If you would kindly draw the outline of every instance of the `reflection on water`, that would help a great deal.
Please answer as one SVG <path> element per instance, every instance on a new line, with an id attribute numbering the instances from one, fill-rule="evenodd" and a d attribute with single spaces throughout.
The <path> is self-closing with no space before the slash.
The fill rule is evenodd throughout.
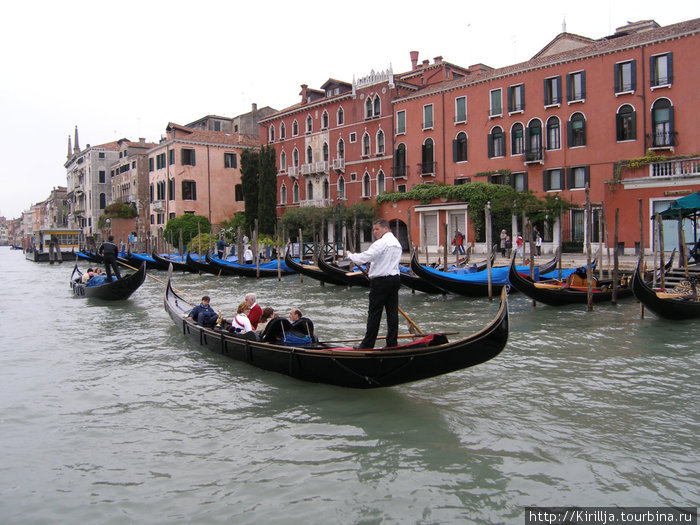
<path id="1" fill-rule="evenodd" d="M 128 301 L 115 304 L 72 298 L 67 282 L 73 266 L 26 263 L 21 254 L 0 247 L 0 273 L 4 285 L 0 297 L 0 418 L 3 461 L 0 470 L 0 514 L 5 522 L 170 523 L 174 522 L 417 523 L 493 522 L 521 523 L 525 505 L 690 505 L 697 501 L 698 323 L 669 323 L 649 314 L 641 321 L 635 300 L 597 307 L 593 314 L 575 306 L 559 309 L 537 305 L 515 294 L 511 298 L 511 336 L 505 351 L 491 362 L 456 373 L 390 389 L 358 391 L 301 382 L 214 355 L 187 342 L 162 310 L 163 285 L 151 278 Z M 360 337 L 364 330 L 368 290 L 324 286 L 295 276 L 257 281 L 231 277 L 174 275 L 175 286 L 195 299 L 210 294 L 214 307 L 230 314 L 246 292 L 255 290 L 261 304 L 274 306 L 282 316 L 298 305 L 325 339 Z M 433 296 L 401 290 L 401 306 L 423 330 L 476 331 L 496 312 L 497 301 Z"/>

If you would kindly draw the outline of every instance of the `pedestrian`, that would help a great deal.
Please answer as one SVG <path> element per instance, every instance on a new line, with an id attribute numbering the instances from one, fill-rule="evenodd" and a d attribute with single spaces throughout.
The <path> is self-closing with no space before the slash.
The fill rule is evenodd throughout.
<path id="1" fill-rule="evenodd" d="M 223 237 L 224 236 L 220 236 L 218 240 L 216 245 L 217 253 L 219 259 L 223 259 L 225 251 L 225 248 L 228 246 Z"/>
<path id="2" fill-rule="evenodd" d="M 464 235 L 457 229 L 455 232 L 452 242 L 452 244 L 454 247 L 453 254 L 457 253 L 461 254 L 465 254 L 464 247 Z"/>
<path id="3" fill-rule="evenodd" d="M 398 294 L 401 284 L 399 272 L 399 267 L 402 251 L 401 245 L 390 229 L 389 223 L 384 219 L 378 219 L 373 224 L 373 231 L 375 242 L 365 251 L 361 253 L 354 253 L 348 252 L 346 256 L 354 265 L 370 264 L 368 276 L 370 280 L 369 302 L 366 332 L 361 343 L 354 348 L 369 349 L 374 348 L 381 321 L 382 311 L 386 310 L 387 323 L 386 347 L 398 346 Z"/>
<path id="4" fill-rule="evenodd" d="M 107 241 L 102 243 L 98 251 L 99 254 L 102 255 L 106 270 L 107 278 L 107 282 L 112 282 L 112 278 L 111 269 L 113 269 L 117 279 L 121 279 L 121 277 L 117 262 L 118 248 L 114 242 L 114 236 L 110 235 Z"/>
<path id="5" fill-rule="evenodd" d="M 537 256 L 541 256 L 542 237 L 539 232 L 537 232 L 536 243 L 536 252 Z"/>
<path id="6" fill-rule="evenodd" d="M 519 232 L 516 238 L 516 250 L 518 257 L 522 257 L 523 255 L 523 247 L 524 243 L 522 235 Z"/>
<path id="7" fill-rule="evenodd" d="M 500 234 L 500 245 L 501 255 L 502 257 L 506 257 L 506 241 L 508 237 L 508 236 L 505 229 L 502 229 L 502 230 Z"/>
<path id="8" fill-rule="evenodd" d="M 506 236 L 505 247 L 506 245 L 506 257 L 509 258 L 511 257 L 512 247 L 512 241 L 510 237 L 511 236 Z"/>

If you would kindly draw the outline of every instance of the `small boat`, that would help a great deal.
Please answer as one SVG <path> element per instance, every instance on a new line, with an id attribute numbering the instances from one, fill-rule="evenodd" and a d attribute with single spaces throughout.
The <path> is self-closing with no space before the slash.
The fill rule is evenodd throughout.
<path id="1" fill-rule="evenodd" d="M 700 304 L 697 291 L 697 278 L 693 277 L 686 281 L 682 281 L 678 286 L 669 290 L 654 290 L 645 282 L 639 261 L 632 277 L 631 290 L 635 297 L 647 308 L 657 315 L 671 320 L 694 319 L 700 318 Z"/>
<path id="2" fill-rule="evenodd" d="M 529 272 L 518 271 L 513 258 L 509 271 L 509 281 L 514 288 L 538 302 L 553 306 L 560 306 L 570 304 L 587 304 L 588 298 L 588 282 L 585 273 L 585 267 L 576 271 L 568 271 L 569 275 L 561 281 L 556 279 L 534 282 L 529 278 Z M 599 280 L 593 277 L 592 300 L 597 303 L 611 301 L 613 294 L 612 280 Z M 632 291 L 627 284 L 627 280 L 623 279 L 617 291 L 617 297 L 622 298 L 631 295 Z"/>
<path id="3" fill-rule="evenodd" d="M 160 270 L 167 271 L 168 267 L 166 264 L 160 263 L 155 260 L 150 254 L 146 253 L 140 253 L 128 252 L 124 258 L 126 263 L 132 266 L 138 267 L 145 262 L 147 270 Z"/>
<path id="4" fill-rule="evenodd" d="M 302 262 L 298 259 L 294 259 L 288 251 L 285 254 L 285 264 L 294 271 L 322 282 L 332 284 L 344 286 L 347 284 L 345 280 L 325 272 L 320 269 L 319 266 L 315 265 L 310 262 Z"/>
<path id="5" fill-rule="evenodd" d="M 160 266 L 167 269 L 171 263 L 174 270 L 182 272 L 197 273 L 187 263 L 179 254 L 168 255 L 164 254 L 160 255 L 154 252 L 153 251 L 152 257 Z"/>
<path id="6" fill-rule="evenodd" d="M 237 334 L 216 328 L 202 327 L 186 316 L 193 306 L 174 291 L 169 277 L 166 288 L 164 304 L 166 311 L 179 330 L 192 341 L 213 351 L 268 371 L 272 371 L 305 381 L 362 389 L 392 386 L 424 379 L 459 370 L 483 363 L 497 356 L 506 345 L 509 332 L 507 293 L 502 291 L 500 307 L 494 318 L 482 328 L 471 335 L 452 341 L 443 333 L 422 334 L 410 343 L 387 349 L 357 350 L 347 346 L 320 342 L 310 337 L 306 343 L 290 343 L 277 338 L 286 333 L 281 328 L 287 320 L 281 317 L 275 325 L 270 324 L 259 341 L 255 333 Z"/>
<path id="7" fill-rule="evenodd" d="M 401 283 L 415 292 L 418 291 L 430 294 L 446 294 L 445 290 L 421 278 L 411 271 L 410 267 L 402 265 L 399 266 Z"/>
<path id="8" fill-rule="evenodd" d="M 204 257 L 200 257 L 199 255 L 188 253 L 186 259 L 187 264 L 191 268 L 194 273 L 206 273 L 215 275 L 219 275 L 219 269 L 212 264 L 208 254 Z"/>
<path id="9" fill-rule="evenodd" d="M 258 277 L 257 268 L 255 264 L 243 264 L 221 259 L 217 257 L 210 257 L 209 260 L 216 270 L 217 274 L 228 275 L 235 275 L 247 277 Z M 260 264 L 260 277 L 278 277 L 278 263 L 276 259 L 275 260 Z M 287 275 L 295 272 L 285 264 L 284 260 L 280 261 L 281 275 Z"/>
<path id="10" fill-rule="evenodd" d="M 105 300 L 124 300 L 130 297 L 132 293 L 138 289 L 144 281 L 146 276 L 146 267 L 144 263 L 137 271 L 125 276 L 121 279 L 116 279 L 97 286 L 92 286 L 82 283 L 82 278 L 83 274 L 76 263 L 70 281 L 70 285 L 74 295 L 78 297 L 84 297 L 95 298 Z"/>
<path id="11" fill-rule="evenodd" d="M 318 267 L 331 278 L 337 279 L 345 282 L 346 286 L 357 286 L 370 287 L 370 281 L 367 275 L 361 270 L 356 270 L 351 264 L 343 265 L 329 263 L 321 258 L 318 258 Z"/>

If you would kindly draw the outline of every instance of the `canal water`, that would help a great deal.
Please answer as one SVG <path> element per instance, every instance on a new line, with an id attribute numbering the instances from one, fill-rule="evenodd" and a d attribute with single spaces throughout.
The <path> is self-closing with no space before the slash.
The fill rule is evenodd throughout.
<path id="1" fill-rule="evenodd" d="M 649 506 L 698 504 L 700 434 L 698 396 L 700 322 L 664 322 L 648 312 L 643 320 L 634 298 L 587 312 L 584 307 L 535 307 L 519 293 L 510 297 L 511 335 L 505 350 L 494 360 L 466 370 L 399 387 L 361 391 L 302 382 L 212 354 L 186 341 L 162 308 L 165 273 L 154 271 L 129 301 L 112 304 L 72 297 L 68 283 L 73 264 L 52 265 L 27 262 L 21 252 L 1 247 L 0 264 L 0 523 L 19 523 L 342 523 L 365 524 L 524 523 L 524 506 L 592 505 Z M 281 280 L 175 274 L 174 286 L 194 298 L 209 294 L 216 309 L 231 314 L 246 292 L 255 291 L 262 306 L 272 305 L 284 316 L 295 305 L 313 320 L 322 339 L 362 337 L 368 290 L 342 288 L 291 275 Z M 496 313 L 497 301 L 401 291 L 400 305 L 423 330 L 476 331 Z"/>

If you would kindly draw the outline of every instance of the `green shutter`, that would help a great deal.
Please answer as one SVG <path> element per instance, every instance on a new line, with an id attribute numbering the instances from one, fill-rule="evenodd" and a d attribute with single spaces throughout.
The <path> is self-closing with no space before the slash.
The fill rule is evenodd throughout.
<path id="1" fill-rule="evenodd" d="M 550 181 L 550 174 L 549 170 L 545 170 L 543 173 L 543 191 L 548 191 L 550 188 L 549 179 Z"/>
<path id="2" fill-rule="evenodd" d="M 657 83 L 656 76 L 656 57 L 652 56 L 649 59 L 650 82 L 650 86 L 654 87 Z"/>
<path id="3" fill-rule="evenodd" d="M 587 185 L 590 189 L 590 166 L 585 166 L 585 185 Z"/>
<path id="4" fill-rule="evenodd" d="M 669 131 L 670 135 L 669 140 L 669 144 L 673 146 L 675 145 L 675 139 L 674 116 L 674 108 L 675 107 L 671 106 L 668 108 L 669 112 Z"/>
<path id="5" fill-rule="evenodd" d="M 631 132 L 632 136 L 631 138 L 636 140 L 636 111 L 632 111 L 631 114 L 631 123 L 632 121 Z"/>
<path id="6" fill-rule="evenodd" d="M 586 75 L 585 71 L 581 71 L 581 85 L 582 95 L 582 99 L 586 99 Z"/>
<path id="7" fill-rule="evenodd" d="M 613 92 L 616 93 L 621 92 L 622 90 L 620 86 L 620 72 L 622 65 L 620 64 L 614 64 L 614 88 Z"/>
<path id="8" fill-rule="evenodd" d="M 668 80 L 668 84 L 672 84 L 673 82 L 673 54 L 674 53 L 670 52 L 667 55 L 667 60 Z"/>
<path id="9" fill-rule="evenodd" d="M 569 167 L 570 168 L 566 168 L 566 188 L 570 189 L 574 187 L 574 177 L 573 168 Z M 565 190 L 565 188 L 562 184 L 561 188 Z"/>
<path id="10" fill-rule="evenodd" d="M 636 91 L 636 60 L 632 60 L 631 63 L 631 89 L 632 91 Z"/>
<path id="11" fill-rule="evenodd" d="M 488 158 L 493 158 L 494 156 L 494 152 L 493 135 L 489 134 L 487 138 L 487 144 Z"/>
<path id="12" fill-rule="evenodd" d="M 567 101 L 571 101 L 571 87 L 572 75 L 567 73 L 566 78 L 566 85 Z"/>
<path id="13" fill-rule="evenodd" d="M 457 139 L 456 139 L 452 141 L 453 158 L 453 162 L 458 162 L 458 156 L 459 158 L 458 149 L 459 145 Z"/>
<path id="14" fill-rule="evenodd" d="M 507 90 L 507 96 L 508 112 L 512 112 L 513 110 L 513 89 L 515 88 L 509 87 Z"/>
<path id="15" fill-rule="evenodd" d="M 571 121 L 567 121 L 567 145 L 569 148 L 572 147 L 573 137 L 573 128 L 572 123 Z"/>

